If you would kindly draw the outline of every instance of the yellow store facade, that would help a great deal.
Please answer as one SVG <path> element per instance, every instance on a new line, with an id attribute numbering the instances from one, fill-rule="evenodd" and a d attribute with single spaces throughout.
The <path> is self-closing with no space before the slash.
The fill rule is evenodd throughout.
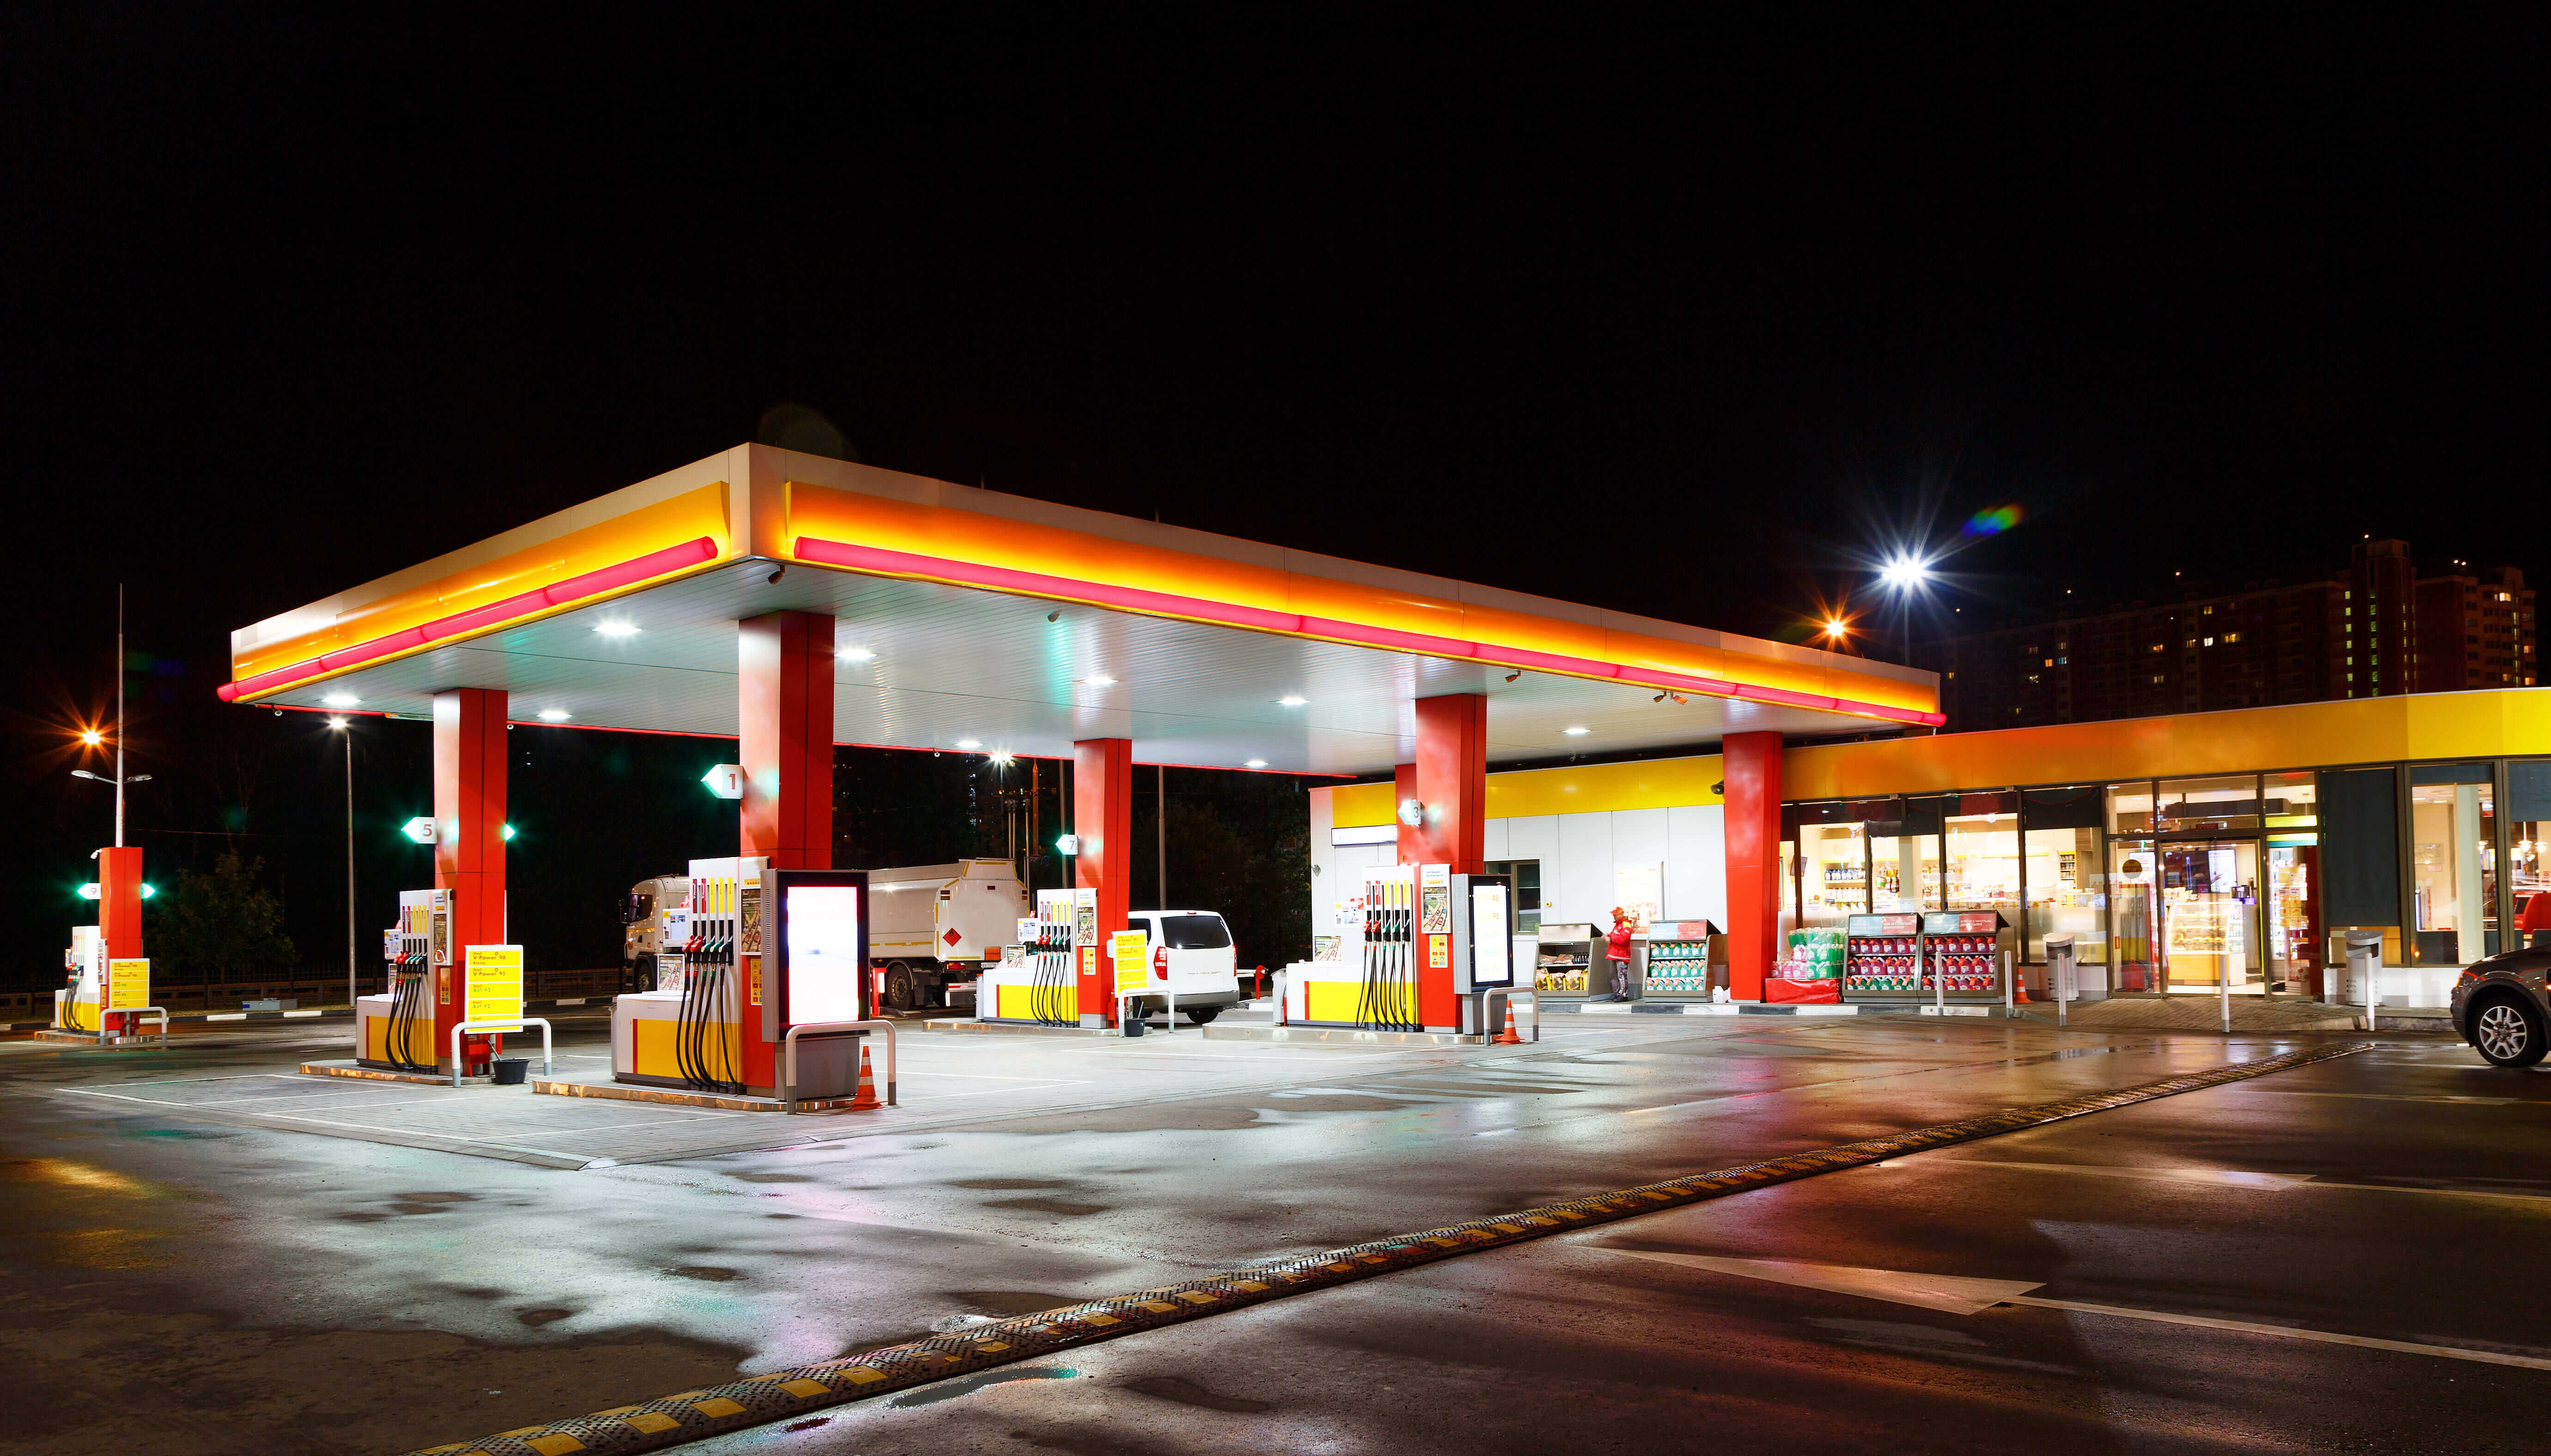
<path id="1" fill-rule="evenodd" d="M 1787 747 L 1782 754 L 1781 928 L 1838 927 L 1853 914 L 1997 910 L 2014 929 L 2021 962 L 2042 965 L 2047 934 L 2074 935 L 2090 991 L 2319 994 L 2345 930 L 2374 928 L 2384 935 L 2383 999 L 2395 1005 L 2442 1005 L 2460 968 L 2508 944 L 2518 905 L 2544 885 L 2545 837 L 2551 837 L 2551 697 L 2539 688 L 2379 698 L 2043 728 Z M 1701 755 L 1492 773 L 1487 782 L 1487 860 L 1516 879 L 1520 905 L 1546 922 L 1603 922 L 1628 892 L 1653 885 L 1658 919 L 1723 921 L 1729 895 L 1721 847 L 1720 759 Z M 1327 933 L 1334 889 L 1393 855 L 1394 785 L 1379 782 L 1313 791 L 1313 934 Z"/>

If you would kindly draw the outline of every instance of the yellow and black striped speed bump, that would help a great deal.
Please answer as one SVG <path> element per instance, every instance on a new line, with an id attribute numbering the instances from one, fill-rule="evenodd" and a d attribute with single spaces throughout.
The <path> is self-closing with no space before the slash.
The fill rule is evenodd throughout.
<path id="1" fill-rule="evenodd" d="M 1443 1227 L 976 1326 L 963 1333 L 934 1337 L 482 1438 L 429 1447 L 413 1456 L 562 1456 L 573 1452 L 622 1453 L 653 1451 L 705 1437 L 1301 1293 L 1578 1228 L 2265 1075 L 2368 1049 L 2367 1042 L 2323 1046 L 2127 1088 L 2023 1108 Z"/>

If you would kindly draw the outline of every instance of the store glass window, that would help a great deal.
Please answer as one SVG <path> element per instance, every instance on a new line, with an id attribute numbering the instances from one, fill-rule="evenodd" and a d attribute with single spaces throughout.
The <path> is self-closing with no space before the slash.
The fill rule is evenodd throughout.
<path id="1" fill-rule="evenodd" d="M 2152 840 L 2145 838 L 2111 839 L 2108 850 L 2109 939 L 2111 990 L 2138 994 L 2159 990 L 2155 940 L 2155 919 L 2158 908 L 2158 871 Z"/>
<path id="2" fill-rule="evenodd" d="M 2021 923 L 2019 828 L 2016 794 L 1969 794 L 1961 797 L 1961 812 L 1944 820 L 1945 909 L 2000 911 L 2014 924 Z"/>
<path id="3" fill-rule="evenodd" d="M 2097 785 L 2026 791 L 2021 797 L 2022 839 L 2027 905 L 2023 957 L 2032 962 L 2045 961 L 2045 937 L 2051 932 L 2073 935 L 2079 964 L 2102 964 L 2106 958 L 2106 875 L 2101 850 L 2104 800 Z"/>
<path id="4" fill-rule="evenodd" d="M 2317 827 L 2317 775 L 2307 771 L 2264 774 L 2262 781 L 2262 809 L 2265 826 L 2270 830 Z"/>
<path id="5" fill-rule="evenodd" d="M 2524 900 L 2551 887 L 2551 875 L 2546 875 L 2546 861 L 2551 861 L 2551 760 L 2517 760 L 2507 764 L 2510 851 L 2509 876 L 2519 915 Z"/>
<path id="6" fill-rule="evenodd" d="M 2497 949 L 2494 775 L 2488 763 L 2413 765 L 2410 771 L 2412 956 L 2419 965 L 2460 965 L 2481 959 Z"/>
<path id="7" fill-rule="evenodd" d="M 1942 908 L 1940 840 L 1936 834 L 1899 832 L 1887 833 L 1874 830 L 1895 826 L 1872 826 L 1871 843 L 1872 909 L 1879 913 L 1915 913 Z"/>
<path id="8" fill-rule="evenodd" d="M 2111 837 L 2145 835 L 2152 833 L 2154 789 L 2149 781 L 2111 785 L 2107 791 L 2107 829 Z"/>
<path id="9" fill-rule="evenodd" d="M 1538 934 L 1541 917 L 1541 865 L 1539 859 L 1486 862 L 1486 874 L 1508 878 L 1516 917 L 1517 934 Z"/>
<path id="10" fill-rule="evenodd" d="M 1798 831 L 1800 899 L 1800 924 L 1805 927 L 1840 927 L 1849 915 L 1867 913 L 1869 896 L 1867 842 L 1861 824 L 1802 824 Z"/>
<path id="11" fill-rule="evenodd" d="M 2200 831 L 2255 831 L 2261 827 L 2260 781 L 2256 774 L 2161 780 L 2156 825 L 2160 831 L 2174 833 Z"/>

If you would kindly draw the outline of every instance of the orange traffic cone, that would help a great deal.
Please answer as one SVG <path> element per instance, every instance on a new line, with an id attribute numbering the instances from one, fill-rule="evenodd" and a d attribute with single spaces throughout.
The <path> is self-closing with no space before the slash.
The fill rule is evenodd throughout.
<path id="1" fill-rule="evenodd" d="M 1512 1045 L 1523 1044 L 1513 1025 L 1511 1001 L 1500 999 L 1500 1024 L 1497 1033 L 1489 1039 L 1489 1044 Z"/>
<path id="2" fill-rule="evenodd" d="M 867 1047 L 864 1038 L 861 1048 L 861 1063 L 855 1098 L 848 1105 L 849 1110 L 873 1110 L 882 1106 L 877 1096 Z"/>

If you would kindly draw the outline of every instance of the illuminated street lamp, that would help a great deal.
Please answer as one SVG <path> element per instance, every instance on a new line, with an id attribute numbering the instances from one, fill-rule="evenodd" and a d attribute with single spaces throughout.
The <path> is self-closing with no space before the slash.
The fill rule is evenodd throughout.
<path id="1" fill-rule="evenodd" d="M 1910 616 L 1913 596 L 1930 581 L 1932 575 L 1929 560 L 1907 553 L 1898 553 L 1888 558 L 1880 571 L 1881 581 L 1897 594 L 1902 631 L 1903 658 L 1906 665 L 1910 666 Z"/>

